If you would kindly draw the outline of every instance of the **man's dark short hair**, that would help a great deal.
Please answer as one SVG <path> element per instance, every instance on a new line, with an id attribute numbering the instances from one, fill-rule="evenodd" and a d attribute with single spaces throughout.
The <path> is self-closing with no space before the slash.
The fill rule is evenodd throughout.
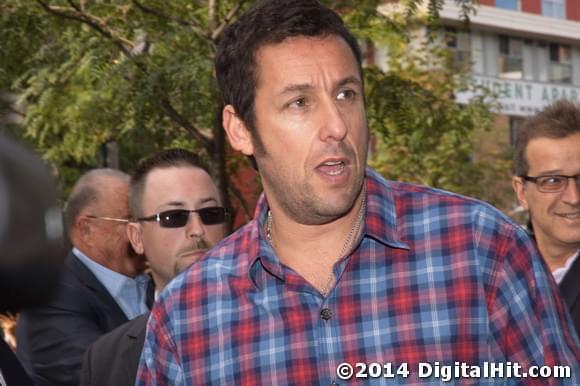
<path id="1" fill-rule="evenodd" d="M 538 138 L 542 138 L 561 139 L 580 132 L 580 105 L 571 102 L 566 100 L 560 100 L 547 107 L 540 113 L 526 120 L 518 132 L 516 138 L 514 154 L 514 175 L 521 176 L 527 175 L 529 169 L 529 165 L 525 157 L 525 151 L 528 144 L 531 140 Z"/>
<path id="2" fill-rule="evenodd" d="M 220 40 L 215 61 L 217 80 L 224 99 L 225 104 L 231 104 L 241 119 L 251 131 L 255 126 L 254 106 L 255 94 L 259 75 L 256 60 L 256 52 L 265 45 L 281 43 L 288 38 L 301 36 L 312 37 L 336 36 L 342 38 L 351 49 L 359 67 L 359 71 L 362 78 L 362 66 L 360 49 L 356 39 L 347 29 L 339 15 L 316 0 L 263 0 L 258 2 L 225 30 Z"/>
<path id="3" fill-rule="evenodd" d="M 198 156 L 190 151 L 184 149 L 175 148 L 163 150 L 140 162 L 131 177 L 129 196 L 129 206 L 131 217 L 134 218 L 141 217 L 145 215 L 142 211 L 142 204 L 146 178 L 154 169 L 177 167 L 190 167 L 202 169 L 209 174 L 208 170 Z M 159 187 L 159 189 L 164 189 L 164 187 Z"/>

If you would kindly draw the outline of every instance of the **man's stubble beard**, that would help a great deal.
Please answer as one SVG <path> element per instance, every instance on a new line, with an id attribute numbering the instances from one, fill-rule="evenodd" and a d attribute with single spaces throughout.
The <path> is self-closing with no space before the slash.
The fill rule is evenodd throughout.
<path id="1" fill-rule="evenodd" d="M 180 256 L 197 251 L 202 250 L 206 251 L 212 247 L 211 243 L 202 237 L 195 237 L 192 244 L 178 251 L 178 256 L 173 267 L 174 275 L 175 276 L 187 269 L 194 261 L 188 262 L 184 264 L 183 258 Z"/>
<path id="2" fill-rule="evenodd" d="M 308 180 L 302 181 L 299 186 L 285 180 L 283 176 L 290 173 L 278 173 L 267 165 L 271 156 L 264 148 L 260 140 L 254 146 L 256 150 L 256 159 L 261 177 L 271 188 L 272 193 L 284 212 L 295 222 L 306 225 L 322 225 L 333 221 L 349 213 L 362 189 L 364 178 L 364 165 L 357 170 L 355 152 L 344 143 L 340 142 L 336 151 L 329 152 L 328 156 L 344 156 L 351 160 L 351 173 L 359 172 L 360 174 L 346 190 L 342 196 L 343 198 L 338 205 L 333 205 L 317 194 L 313 186 Z"/>

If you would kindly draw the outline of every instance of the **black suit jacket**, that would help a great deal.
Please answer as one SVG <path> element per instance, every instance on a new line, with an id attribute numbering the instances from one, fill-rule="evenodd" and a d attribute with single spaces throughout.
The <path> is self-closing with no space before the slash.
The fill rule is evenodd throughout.
<path id="1" fill-rule="evenodd" d="M 37 386 L 53 385 L 57 386 L 77 386 L 84 352 L 95 339 L 127 321 L 127 317 L 103 285 L 81 261 L 71 253 L 67 257 L 61 276 L 56 294 L 48 304 L 24 310 L 20 315 L 16 328 L 17 348 L 17 355 Z"/>
<path id="2" fill-rule="evenodd" d="M 580 338 L 580 256 L 578 256 L 560 283 L 559 288 L 562 296 L 568 308 L 577 334 Z"/>
<path id="3" fill-rule="evenodd" d="M 128 322 L 97 339 L 90 347 L 85 354 L 82 368 L 80 386 L 101 386 L 105 385 L 126 386 L 131 386 L 135 385 L 139 361 L 144 344 L 146 328 L 149 312 Z"/>
<path id="4" fill-rule="evenodd" d="M 1 371 L 0 379 L 4 378 L 5 381 L 8 386 L 14 385 L 21 386 L 31 386 L 33 385 L 30 379 L 12 351 L 12 350 L 0 335 L 0 373 Z"/>

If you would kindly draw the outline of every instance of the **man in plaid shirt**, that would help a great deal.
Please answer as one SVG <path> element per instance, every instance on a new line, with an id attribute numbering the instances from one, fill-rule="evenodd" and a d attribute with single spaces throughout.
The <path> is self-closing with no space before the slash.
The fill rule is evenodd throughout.
<path id="1" fill-rule="evenodd" d="M 232 147 L 255 159 L 265 189 L 254 220 L 218 245 L 168 286 L 153 309 L 136 385 L 203 385 L 207 384 L 330 385 L 356 381 L 383 384 L 439 384 L 444 381 L 473 384 L 580 384 L 580 347 L 552 278 L 524 230 L 487 204 L 435 189 L 385 180 L 366 165 L 369 136 L 364 102 L 361 57 L 357 42 L 334 12 L 312 0 L 272 0 L 259 2 L 223 33 L 216 60 L 216 73 L 224 98 L 223 123 Z"/>

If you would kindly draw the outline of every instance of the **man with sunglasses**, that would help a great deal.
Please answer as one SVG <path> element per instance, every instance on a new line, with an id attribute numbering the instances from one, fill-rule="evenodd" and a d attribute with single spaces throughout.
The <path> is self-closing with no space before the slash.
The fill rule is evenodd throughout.
<path id="1" fill-rule="evenodd" d="M 560 100 L 526 121 L 518 132 L 515 146 L 513 186 L 521 206 L 529 212 L 529 224 L 539 250 L 550 268 L 571 314 L 577 332 L 580 336 L 580 152 L 580 106 L 568 101 Z"/>
<path id="2" fill-rule="evenodd" d="M 172 278 L 204 255 L 207 250 L 225 237 L 225 223 L 230 212 L 221 205 L 221 201 L 217 187 L 196 156 L 191 152 L 180 149 L 171 149 L 162 151 L 143 161 L 132 175 L 129 201 L 133 220 L 129 224 L 127 229 L 129 238 L 135 250 L 147 258 L 157 292 L 162 290 Z M 128 322 L 97 340 L 86 353 L 81 374 L 81 386 L 115 385 L 134 385 L 139 358 L 142 350 L 148 313 Z"/>
<path id="3" fill-rule="evenodd" d="M 144 272 L 145 260 L 133 251 L 126 233 L 129 214 L 128 203 L 129 176 L 121 171 L 110 169 L 94 169 L 81 176 L 73 188 L 64 211 L 64 226 L 73 248 L 67 257 L 56 294 L 48 304 L 24 310 L 17 324 L 17 354 L 31 375 L 36 385 L 78 385 L 83 353 L 95 339 L 131 319 L 148 311 L 147 300 L 147 291 L 150 279 Z"/>

